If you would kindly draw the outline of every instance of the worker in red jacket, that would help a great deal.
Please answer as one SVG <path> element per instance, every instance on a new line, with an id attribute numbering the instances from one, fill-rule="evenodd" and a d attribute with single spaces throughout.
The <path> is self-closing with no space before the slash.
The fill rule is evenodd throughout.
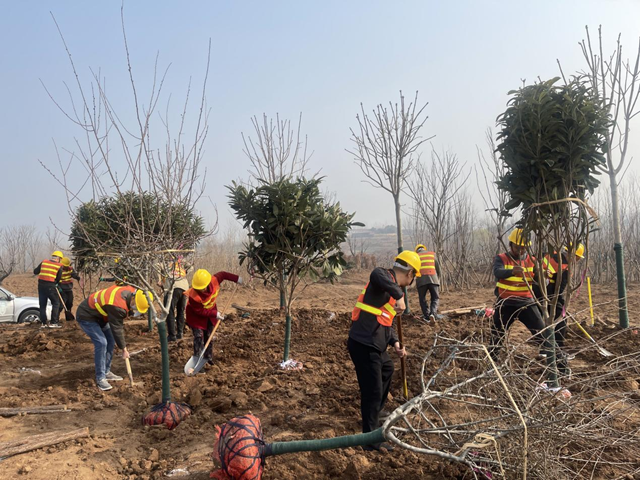
<path id="1" fill-rule="evenodd" d="M 217 310 L 217 298 L 220 291 L 220 284 L 226 280 L 234 282 L 241 285 L 243 282 L 242 278 L 234 274 L 222 271 L 212 275 L 206 270 L 200 269 L 195 272 L 192 282 L 192 287 L 185 292 L 188 298 L 186 309 L 186 322 L 192 330 L 194 338 L 193 350 L 195 356 L 199 356 L 202 352 L 204 345 L 218 322 L 224 318 Z M 212 355 L 212 344 L 210 343 L 204 356 L 209 364 L 213 364 Z"/>

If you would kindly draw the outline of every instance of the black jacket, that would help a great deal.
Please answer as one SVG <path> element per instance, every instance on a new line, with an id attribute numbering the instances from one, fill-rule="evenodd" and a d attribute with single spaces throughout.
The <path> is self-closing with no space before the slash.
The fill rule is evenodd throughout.
<path id="1" fill-rule="evenodd" d="M 385 351 L 388 345 L 393 346 L 398 340 L 395 330 L 391 327 L 385 327 L 378 322 L 376 316 L 368 312 L 361 311 L 357 321 L 352 321 L 349 337 L 355 341 L 362 344 L 376 349 L 381 352 Z M 403 291 L 396 281 L 394 270 L 388 270 L 378 267 L 371 272 L 369 283 L 363 299 L 363 303 L 376 307 L 381 307 L 389 301 L 391 297 L 399 301 L 403 296 Z"/>

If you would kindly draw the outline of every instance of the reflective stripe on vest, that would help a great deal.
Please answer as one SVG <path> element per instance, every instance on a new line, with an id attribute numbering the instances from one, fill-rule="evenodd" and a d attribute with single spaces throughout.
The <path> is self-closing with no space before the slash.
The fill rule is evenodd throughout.
<path id="1" fill-rule="evenodd" d="M 172 274 L 174 279 L 184 277 L 186 276 L 186 270 L 185 270 L 180 262 L 176 262 L 175 264 L 174 262 L 173 270 Z"/>
<path id="2" fill-rule="evenodd" d="M 547 254 L 544 258 L 542 263 L 543 269 L 547 274 L 550 283 L 556 283 L 555 277 L 558 269 L 558 264 L 556 260 Z M 562 270 L 565 271 L 568 269 L 568 264 L 562 263 Z"/>
<path id="3" fill-rule="evenodd" d="M 505 269 L 511 270 L 516 266 L 521 266 L 524 270 L 524 277 L 512 276 L 505 279 L 499 279 L 496 284 L 499 298 L 519 297 L 526 298 L 533 298 L 532 290 L 529 287 L 532 283 L 534 276 L 534 264 L 530 256 L 521 261 L 516 261 L 506 254 L 500 254 Z M 526 283 L 524 278 L 527 279 Z"/>
<path id="4" fill-rule="evenodd" d="M 62 270 L 61 279 L 60 283 L 65 284 L 69 284 L 73 281 L 71 276 L 73 272 L 73 268 L 69 267 L 63 267 Z"/>
<path id="5" fill-rule="evenodd" d="M 390 297 L 389 301 L 380 307 L 376 307 L 363 303 L 364 296 L 369 285 L 369 282 L 361 292 L 358 298 L 354 309 L 352 313 L 352 321 L 358 321 L 361 311 L 365 311 L 374 315 L 380 324 L 386 327 L 390 327 L 396 314 L 394 307 L 396 303 L 396 299 Z"/>
<path id="6" fill-rule="evenodd" d="M 92 295 L 89 298 L 88 306 L 93 309 L 97 310 L 102 315 L 107 318 L 107 313 L 103 307 L 110 305 L 128 310 L 128 306 L 126 302 L 122 297 L 121 292 L 123 290 L 134 291 L 133 287 L 112 286 L 96 292 Z"/>
<path id="7" fill-rule="evenodd" d="M 202 304 L 205 309 L 209 309 L 213 308 L 216 304 L 217 297 L 220 291 L 220 286 L 215 276 L 212 276 L 211 284 L 213 285 L 213 291 L 209 297 L 205 299 L 202 298 L 200 291 L 191 288 L 185 293 L 190 299 Z"/>
<path id="8" fill-rule="evenodd" d="M 59 263 L 53 262 L 49 260 L 43 260 L 40 267 L 40 272 L 37 279 L 49 282 L 55 282 L 56 277 L 59 270 L 63 266 Z"/>
<path id="9" fill-rule="evenodd" d="M 421 275 L 436 275 L 435 260 L 435 252 L 430 251 L 428 252 L 422 252 L 418 254 L 421 260 L 421 267 L 420 271 Z"/>

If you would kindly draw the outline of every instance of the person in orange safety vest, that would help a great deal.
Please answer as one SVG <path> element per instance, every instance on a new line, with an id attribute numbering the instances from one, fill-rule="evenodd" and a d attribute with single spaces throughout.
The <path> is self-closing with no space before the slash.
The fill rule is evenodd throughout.
<path id="1" fill-rule="evenodd" d="M 419 255 L 421 262 L 421 276 L 416 279 L 416 283 L 422 314 L 422 320 L 428 323 L 436 320 L 439 301 L 439 271 L 440 267 L 434 251 L 428 251 L 424 245 L 418 244 L 415 250 Z M 426 299 L 427 291 L 430 295 L 430 304 L 427 304 Z"/>
<path id="2" fill-rule="evenodd" d="M 45 327 L 59 327 L 60 299 L 56 290 L 61 279 L 62 273 L 62 265 L 61 260 L 63 257 L 62 251 L 56 250 L 52 254 L 50 259 L 43 260 L 33 271 L 34 275 L 38 275 L 38 290 L 40 323 Z M 48 321 L 46 310 L 48 301 L 50 301 L 52 306 L 51 318 L 51 322 Z"/>

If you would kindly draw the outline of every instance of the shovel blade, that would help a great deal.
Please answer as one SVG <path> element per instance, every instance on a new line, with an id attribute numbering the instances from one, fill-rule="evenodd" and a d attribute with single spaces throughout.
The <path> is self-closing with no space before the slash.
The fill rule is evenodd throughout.
<path id="1" fill-rule="evenodd" d="M 185 364 L 184 373 L 188 376 L 197 374 L 201 370 L 205 364 L 207 360 L 203 357 L 197 356 L 192 356 L 189 361 Z"/>

